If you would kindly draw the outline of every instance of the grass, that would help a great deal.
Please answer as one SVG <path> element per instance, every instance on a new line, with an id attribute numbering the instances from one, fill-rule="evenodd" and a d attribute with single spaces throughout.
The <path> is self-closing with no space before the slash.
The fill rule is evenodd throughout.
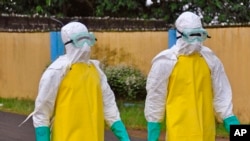
<path id="1" fill-rule="evenodd" d="M 122 101 L 118 101 L 117 104 L 120 111 L 121 118 L 128 129 L 145 130 L 146 130 L 146 126 L 147 124 L 146 120 L 144 116 L 144 102 L 137 102 L 127 103 Z M 30 114 L 33 111 L 34 107 L 34 101 L 32 100 L 23 99 L 11 98 L 5 99 L 7 98 L 0 98 L 0 111 L 2 111 L 26 115 Z M 217 123 L 216 128 L 216 133 L 218 137 L 223 137 L 228 138 L 229 136 L 228 134 L 221 123 Z M 163 132 L 166 128 L 165 127 L 165 123 L 162 123 L 162 128 Z"/>
<path id="2" fill-rule="evenodd" d="M 120 111 L 121 115 L 121 118 L 128 129 L 133 129 L 146 130 L 147 123 L 145 118 L 144 115 L 144 102 L 140 102 L 128 103 L 121 101 L 118 102 L 118 107 Z M 229 137 L 229 135 L 226 131 L 222 123 L 216 123 L 216 133 L 218 137 L 222 137 L 227 138 Z M 161 125 L 161 129 L 164 131 L 166 130 L 166 126 L 164 121 Z"/>
<path id="3" fill-rule="evenodd" d="M 127 103 L 122 101 L 118 101 L 120 102 L 117 102 L 119 110 L 121 115 L 121 119 L 122 119 L 127 128 L 134 129 L 146 130 L 146 126 L 147 124 L 146 120 L 144 116 L 144 102 L 139 102 Z"/>
<path id="4" fill-rule="evenodd" d="M 34 107 L 34 101 L 32 100 L 25 99 L 11 98 L 5 99 L 7 98 L 0 98 L 0 111 L 3 111 L 8 112 L 21 114 L 23 115 L 27 115 L 33 111 Z"/>
<path id="5" fill-rule="evenodd" d="M 216 126 L 216 133 L 218 137 L 222 137 L 229 138 L 229 135 L 225 129 L 223 124 L 221 123 L 217 123 Z"/>

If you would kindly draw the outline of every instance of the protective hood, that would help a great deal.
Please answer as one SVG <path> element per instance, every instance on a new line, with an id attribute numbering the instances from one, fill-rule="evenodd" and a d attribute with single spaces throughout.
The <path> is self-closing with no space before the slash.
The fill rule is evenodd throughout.
<path id="1" fill-rule="evenodd" d="M 71 22 L 61 28 L 61 34 L 62 40 L 65 46 L 66 56 L 69 60 L 71 64 L 78 62 L 88 62 L 90 58 L 90 53 L 91 49 L 89 44 L 85 43 L 81 44 L 80 46 L 73 43 L 75 35 L 79 35 L 84 33 L 87 34 L 88 34 L 88 30 L 86 26 L 83 24 L 79 22 Z"/>
<path id="2" fill-rule="evenodd" d="M 200 17 L 195 14 L 191 12 L 183 12 L 177 19 L 175 23 L 175 27 L 180 31 L 183 32 L 184 29 L 201 28 L 202 28 L 201 20 Z"/>
<path id="3" fill-rule="evenodd" d="M 178 48 L 178 54 L 182 54 L 187 55 L 191 54 L 194 52 L 199 52 L 201 48 L 202 44 L 202 42 L 199 42 L 191 43 L 184 40 L 182 39 L 184 38 L 178 38 L 183 35 L 179 34 L 183 32 L 187 29 L 190 30 L 194 29 L 195 30 L 199 29 L 203 30 L 202 25 L 200 17 L 195 14 L 191 12 L 184 12 L 178 17 L 175 23 L 175 25 L 177 32 L 176 34 L 178 39 L 176 43 L 176 47 Z"/>

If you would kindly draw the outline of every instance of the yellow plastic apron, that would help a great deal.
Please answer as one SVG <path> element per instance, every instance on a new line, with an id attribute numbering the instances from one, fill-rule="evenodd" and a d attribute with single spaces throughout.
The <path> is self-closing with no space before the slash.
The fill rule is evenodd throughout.
<path id="1" fill-rule="evenodd" d="M 104 141 L 104 121 L 103 104 L 101 92 L 101 88 L 99 75 L 94 65 L 90 64 L 90 65 L 82 63 L 77 63 L 72 65 L 70 69 L 61 83 L 58 93 L 55 106 L 54 118 L 54 122 L 52 126 L 52 141 Z"/>
<path id="2" fill-rule="evenodd" d="M 178 62 L 177 62 L 169 79 L 167 99 L 166 108 L 166 140 L 169 141 L 215 141 L 215 120 L 213 106 L 213 96 L 210 71 L 208 66 L 205 60 L 199 53 L 186 56 L 182 55 L 178 57 Z"/>

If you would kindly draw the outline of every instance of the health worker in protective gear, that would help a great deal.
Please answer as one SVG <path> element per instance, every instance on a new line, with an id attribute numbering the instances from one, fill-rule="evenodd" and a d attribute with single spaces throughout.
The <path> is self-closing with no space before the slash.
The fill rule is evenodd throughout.
<path id="1" fill-rule="evenodd" d="M 147 95 L 145 105 L 145 116 L 148 123 L 147 125 L 148 133 L 148 141 L 158 141 L 160 134 L 160 126 L 162 121 L 166 118 L 166 141 L 215 141 L 215 119 L 215 111 L 222 118 L 226 129 L 229 133 L 230 125 L 235 124 L 240 124 L 233 112 L 232 97 L 232 91 L 222 63 L 216 55 L 207 47 L 203 46 L 203 42 L 208 36 L 209 38 L 207 31 L 202 26 L 200 17 L 191 12 L 183 12 L 177 19 L 175 23 L 177 39 L 176 44 L 169 49 L 163 51 L 153 58 L 152 63 L 152 67 L 148 75 L 146 87 L 147 91 Z"/>
<path id="2" fill-rule="evenodd" d="M 34 112 L 30 115 L 33 115 L 33 122 L 35 129 L 36 141 L 104 141 L 104 120 L 110 126 L 112 131 L 120 141 L 130 141 L 130 140 L 125 127 L 121 120 L 113 92 L 107 82 L 107 79 L 104 73 L 100 68 L 98 60 L 91 60 L 90 57 L 91 46 L 95 44 L 96 39 L 93 33 L 89 32 L 85 25 L 79 22 L 71 22 L 61 28 L 61 35 L 65 48 L 66 53 L 53 62 L 46 70 L 43 74 L 40 81 L 38 95 L 35 102 L 35 107 Z"/>

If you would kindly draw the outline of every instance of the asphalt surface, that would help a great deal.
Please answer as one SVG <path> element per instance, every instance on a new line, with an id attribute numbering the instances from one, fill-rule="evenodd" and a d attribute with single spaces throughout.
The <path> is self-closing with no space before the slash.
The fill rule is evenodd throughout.
<path id="1" fill-rule="evenodd" d="M 18 125 L 27 118 L 25 117 L 27 116 L 22 115 L 5 112 L 1 112 L 0 110 L 0 141 L 35 141 L 35 136 L 34 129 L 32 121 L 32 118 L 31 118 L 25 123 L 21 126 L 19 127 Z M 130 137 L 131 141 L 147 141 L 145 135 L 143 136 L 145 137 L 140 136 L 141 133 L 137 132 L 139 133 L 130 134 Z M 105 141 L 119 141 L 113 134 L 111 131 L 107 130 L 105 132 Z M 216 138 L 216 141 L 229 141 L 229 139 L 225 138 Z"/>
<path id="2" fill-rule="evenodd" d="M 26 116 L 22 115 L 15 114 L 11 113 L 4 112 L 0 112 L 0 141 L 35 141 L 35 135 L 32 120 L 32 118 L 31 118 L 25 123 L 21 126 L 20 127 L 18 126 L 21 122 L 25 120 Z M 105 130 L 105 141 L 118 141 L 118 140 L 113 134 L 111 131 L 107 130 L 106 132 Z M 146 141 L 146 139 L 142 139 L 134 137 L 130 137 L 131 141 Z"/>

